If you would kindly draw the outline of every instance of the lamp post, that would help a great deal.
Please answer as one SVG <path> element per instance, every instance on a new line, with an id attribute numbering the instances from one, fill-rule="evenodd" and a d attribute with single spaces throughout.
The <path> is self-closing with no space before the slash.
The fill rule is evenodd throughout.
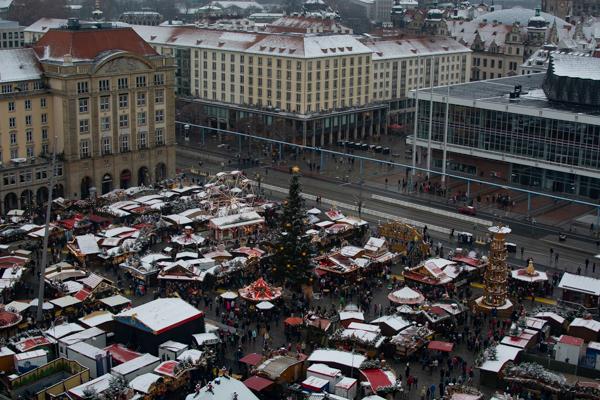
<path id="1" fill-rule="evenodd" d="M 185 124 L 184 127 L 184 138 L 185 142 L 189 142 L 190 140 L 190 126 L 189 124 Z"/>

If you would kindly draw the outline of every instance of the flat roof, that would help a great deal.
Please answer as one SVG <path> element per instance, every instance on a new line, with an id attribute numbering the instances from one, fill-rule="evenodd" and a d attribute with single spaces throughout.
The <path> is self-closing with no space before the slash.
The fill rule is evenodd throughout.
<path id="1" fill-rule="evenodd" d="M 450 86 L 449 103 L 489 109 L 549 118 L 562 118 L 574 121 L 575 116 L 592 118 L 596 123 L 600 122 L 600 109 L 569 103 L 562 103 L 550 101 L 543 92 L 542 86 L 546 73 L 533 74 L 464 83 Z M 437 102 L 445 102 L 445 97 L 448 93 L 448 86 L 433 87 L 433 100 Z M 522 89 L 521 95 L 518 101 L 510 101 L 509 93 L 513 91 L 516 85 L 521 85 Z M 419 96 L 424 100 L 429 100 L 431 93 L 431 88 L 421 88 Z M 545 110 L 554 113 L 550 116 L 539 112 Z M 579 118 L 580 122 L 591 122 Z M 414 90 L 411 95 L 414 99 Z"/>
<path id="2" fill-rule="evenodd" d="M 140 328 L 145 325 L 146 329 L 155 334 L 160 334 L 168 330 L 204 316 L 202 312 L 183 300 L 178 298 L 160 298 L 155 300 L 127 310 L 115 315 L 115 319 L 128 325 Z"/>

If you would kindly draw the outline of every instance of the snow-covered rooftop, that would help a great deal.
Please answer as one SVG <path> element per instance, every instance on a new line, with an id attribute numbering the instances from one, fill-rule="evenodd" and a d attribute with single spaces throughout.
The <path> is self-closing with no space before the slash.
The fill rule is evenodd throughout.
<path id="1" fill-rule="evenodd" d="M 367 358 L 360 354 L 331 349 L 317 349 L 308 357 L 308 361 L 327 364 L 331 363 L 348 367 L 359 368 L 362 363 Z"/>
<path id="2" fill-rule="evenodd" d="M 152 364 L 159 365 L 160 359 L 150 354 L 147 353 L 142 355 L 124 363 L 112 368 L 112 372 L 119 374 L 123 376 L 127 375 L 132 372 Z"/>
<path id="3" fill-rule="evenodd" d="M 595 332 L 600 332 L 600 322 L 592 319 L 576 318 L 571 322 L 570 327 L 580 327 L 585 328 L 591 330 Z"/>
<path id="4" fill-rule="evenodd" d="M 135 318 L 136 322 L 144 325 L 154 333 L 158 334 L 176 324 L 197 318 L 202 316 L 202 312 L 183 300 L 178 298 L 160 298 L 155 300 L 141 305 L 137 307 L 125 310 L 115 316 L 116 319 L 124 322 L 128 318 Z"/>
<path id="5" fill-rule="evenodd" d="M 593 295 L 600 296 L 600 280 L 595 278 L 567 273 L 565 272 L 558 286 L 559 288 L 574 291 Z"/>
<path id="6" fill-rule="evenodd" d="M 201 388 L 199 392 L 190 394 L 184 400 L 215 400 L 230 399 L 234 398 L 234 394 L 237 394 L 237 400 L 260 400 L 257 396 L 253 394 L 251 390 L 245 386 L 242 382 L 232 378 L 225 376 L 211 381 L 208 385 Z"/>
<path id="7" fill-rule="evenodd" d="M 554 75 L 564 77 L 585 79 L 588 80 L 600 80 L 600 58 L 575 56 L 567 54 L 553 54 L 551 57 L 551 67 Z"/>
<path id="8" fill-rule="evenodd" d="M 8 49 L 2 51 L 2 57 L 0 57 L 0 83 L 18 82 L 20 81 L 39 80 L 42 76 L 42 71 L 37 59 L 35 52 L 31 49 Z"/>

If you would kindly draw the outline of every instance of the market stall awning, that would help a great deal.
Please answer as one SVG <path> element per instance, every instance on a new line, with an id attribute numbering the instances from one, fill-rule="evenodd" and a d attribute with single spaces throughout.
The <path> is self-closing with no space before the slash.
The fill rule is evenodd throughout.
<path id="1" fill-rule="evenodd" d="M 250 353 L 243 357 L 239 360 L 240 362 L 251 366 L 255 366 L 259 364 L 262 361 L 263 357 L 261 354 L 255 353 Z"/>
<path id="2" fill-rule="evenodd" d="M 291 326 L 297 326 L 302 324 L 303 323 L 303 319 L 299 317 L 289 317 L 284 320 L 284 322 L 285 324 Z"/>
<path id="3" fill-rule="evenodd" d="M 247 379 L 243 382 L 248 388 L 257 392 L 259 392 L 266 389 L 272 385 L 274 384 L 274 382 L 268 379 L 258 376 L 255 375 Z"/>
<path id="4" fill-rule="evenodd" d="M 431 350 L 435 350 L 445 352 L 450 352 L 453 350 L 454 344 L 449 342 L 439 341 L 430 341 L 428 345 L 428 349 Z"/>
<path id="5" fill-rule="evenodd" d="M 361 370 L 361 372 L 367 380 L 371 386 L 373 392 L 377 392 L 380 388 L 392 386 L 396 382 L 392 382 L 389 376 L 386 372 L 381 369 L 377 368 L 369 369 Z"/>

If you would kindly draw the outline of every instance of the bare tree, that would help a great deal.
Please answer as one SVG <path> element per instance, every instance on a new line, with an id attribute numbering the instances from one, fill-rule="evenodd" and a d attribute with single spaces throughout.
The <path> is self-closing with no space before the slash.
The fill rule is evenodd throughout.
<path id="1" fill-rule="evenodd" d="M 28 26 L 29 25 L 43 17 L 56 18 L 67 18 L 69 14 L 66 4 L 66 0 L 15 0 L 10 7 L 8 14 L 8 19 L 17 21 L 22 25 Z"/>

